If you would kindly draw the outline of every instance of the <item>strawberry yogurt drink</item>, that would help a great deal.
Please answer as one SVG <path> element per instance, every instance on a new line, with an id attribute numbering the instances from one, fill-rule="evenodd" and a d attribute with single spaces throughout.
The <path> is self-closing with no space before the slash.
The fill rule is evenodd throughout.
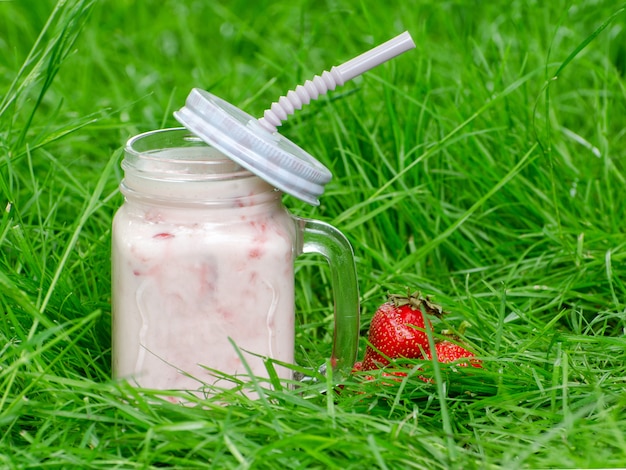
<path id="1" fill-rule="evenodd" d="M 270 358 L 287 363 L 294 363 L 294 258 L 302 252 L 320 252 L 337 231 L 326 224 L 294 217 L 282 206 L 282 192 L 183 129 L 167 129 L 139 135 L 129 141 L 122 166 L 126 174 L 120 186 L 125 201 L 114 217 L 112 241 L 112 323 L 113 375 L 145 388 L 164 390 L 209 390 L 212 385 L 225 388 L 232 387 L 234 382 L 221 379 L 222 372 L 232 376 L 248 375 L 241 356 L 255 376 L 268 377 L 264 359 Z M 291 379 L 290 368 L 274 366 L 282 379 Z M 336 276 L 338 283 L 342 275 L 340 271 Z"/>

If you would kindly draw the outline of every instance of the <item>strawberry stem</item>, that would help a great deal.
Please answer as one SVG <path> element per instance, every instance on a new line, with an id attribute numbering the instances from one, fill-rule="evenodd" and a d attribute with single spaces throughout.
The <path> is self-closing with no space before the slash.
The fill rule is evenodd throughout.
<path id="1" fill-rule="evenodd" d="M 456 331 L 449 329 L 445 329 L 441 331 L 441 334 L 453 340 L 460 341 L 464 335 L 467 328 L 472 325 L 467 320 L 463 320 Z"/>
<path id="2" fill-rule="evenodd" d="M 444 312 L 441 306 L 432 301 L 430 294 L 425 297 L 419 291 L 411 293 L 407 289 L 407 294 L 394 294 L 388 293 L 388 299 L 396 308 L 408 305 L 414 310 L 418 310 L 424 309 L 425 313 L 433 315 L 440 318 L 447 312 Z"/>

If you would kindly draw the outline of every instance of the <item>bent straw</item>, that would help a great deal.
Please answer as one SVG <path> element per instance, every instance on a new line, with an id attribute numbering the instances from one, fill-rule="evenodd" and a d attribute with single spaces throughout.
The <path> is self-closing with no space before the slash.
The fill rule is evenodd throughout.
<path id="1" fill-rule="evenodd" d="M 275 102 L 271 106 L 258 121 L 263 128 L 272 133 L 276 132 L 278 127 L 292 114 L 320 96 L 342 85 L 347 81 L 415 47 L 413 40 L 407 31 L 392 39 L 348 61 L 341 65 L 332 67 L 330 71 L 326 71 L 292 90 Z"/>

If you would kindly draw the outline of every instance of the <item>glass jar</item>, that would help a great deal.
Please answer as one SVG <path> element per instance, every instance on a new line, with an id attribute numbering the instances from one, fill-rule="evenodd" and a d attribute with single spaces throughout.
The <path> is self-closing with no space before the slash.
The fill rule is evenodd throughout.
<path id="1" fill-rule="evenodd" d="M 267 377 L 265 357 L 288 364 L 294 362 L 295 321 L 294 302 L 294 259 L 302 253 L 313 252 L 321 254 L 329 261 L 335 308 L 334 343 L 331 363 L 337 373 L 349 370 L 355 360 L 358 338 L 358 290 L 352 250 L 346 238 L 336 229 L 325 223 L 293 216 L 283 206 L 280 192 L 183 128 L 152 131 L 129 139 L 123 162 L 124 178 L 120 186 L 125 201 L 114 217 L 112 239 L 112 365 L 114 377 L 127 379 L 141 387 L 166 390 L 198 390 L 211 385 L 228 388 L 233 382 L 220 380 L 224 373 L 230 376 L 248 375 L 243 360 L 255 376 Z M 291 379 L 291 368 L 275 367 L 280 378 Z"/>

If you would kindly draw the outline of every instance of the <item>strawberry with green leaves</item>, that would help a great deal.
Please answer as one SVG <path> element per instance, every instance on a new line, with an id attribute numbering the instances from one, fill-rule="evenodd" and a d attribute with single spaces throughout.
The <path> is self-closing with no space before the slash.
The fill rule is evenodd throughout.
<path id="1" fill-rule="evenodd" d="M 437 315 L 442 313 L 441 307 L 431 302 L 429 297 L 424 298 L 418 293 L 405 295 L 388 295 L 389 300 L 378 308 L 371 322 L 368 337 L 369 342 L 362 363 L 357 363 L 357 367 L 365 371 L 381 368 L 389 364 L 389 359 L 406 358 L 410 359 L 426 357 L 429 350 L 428 339 L 425 329 L 425 319 L 424 312 Z"/>
<path id="2" fill-rule="evenodd" d="M 354 364 L 353 372 L 373 370 L 386 367 L 391 360 L 402 358 L 411 359 L 425 359 L 432 360 L 433 354 L 429 346 L 428 336 L 425 329 L 427 318 L 425 314 L 441 317 L 443 314 L 442 307 L 432 302 L 429 296 L 425 297 L 418 293 L 404 295 L 388 295 L 388 301 L 379 307 L 372 318 L 368 335 L 368 344 L 363 361 Z M 434 356 L 439 363 L 454 363 L 463 367 L 471 366 L 481 368 L 481 363 L 472 352 L 449 340 L 442 340 L 435 344 Z M 408 374 L 401 371 L 388 370 L 381 374 L 385 377 L 393 377 L 398 380 Z M 365 375 L 365 379 L 372 380 L 373 376 Z M 432 380 L 419 376 L 425 381 L 429 382 Z M 466 329 L 463 323 L 461 330 Z M 429 320 L 428 325 L 432 328 Z"/>

